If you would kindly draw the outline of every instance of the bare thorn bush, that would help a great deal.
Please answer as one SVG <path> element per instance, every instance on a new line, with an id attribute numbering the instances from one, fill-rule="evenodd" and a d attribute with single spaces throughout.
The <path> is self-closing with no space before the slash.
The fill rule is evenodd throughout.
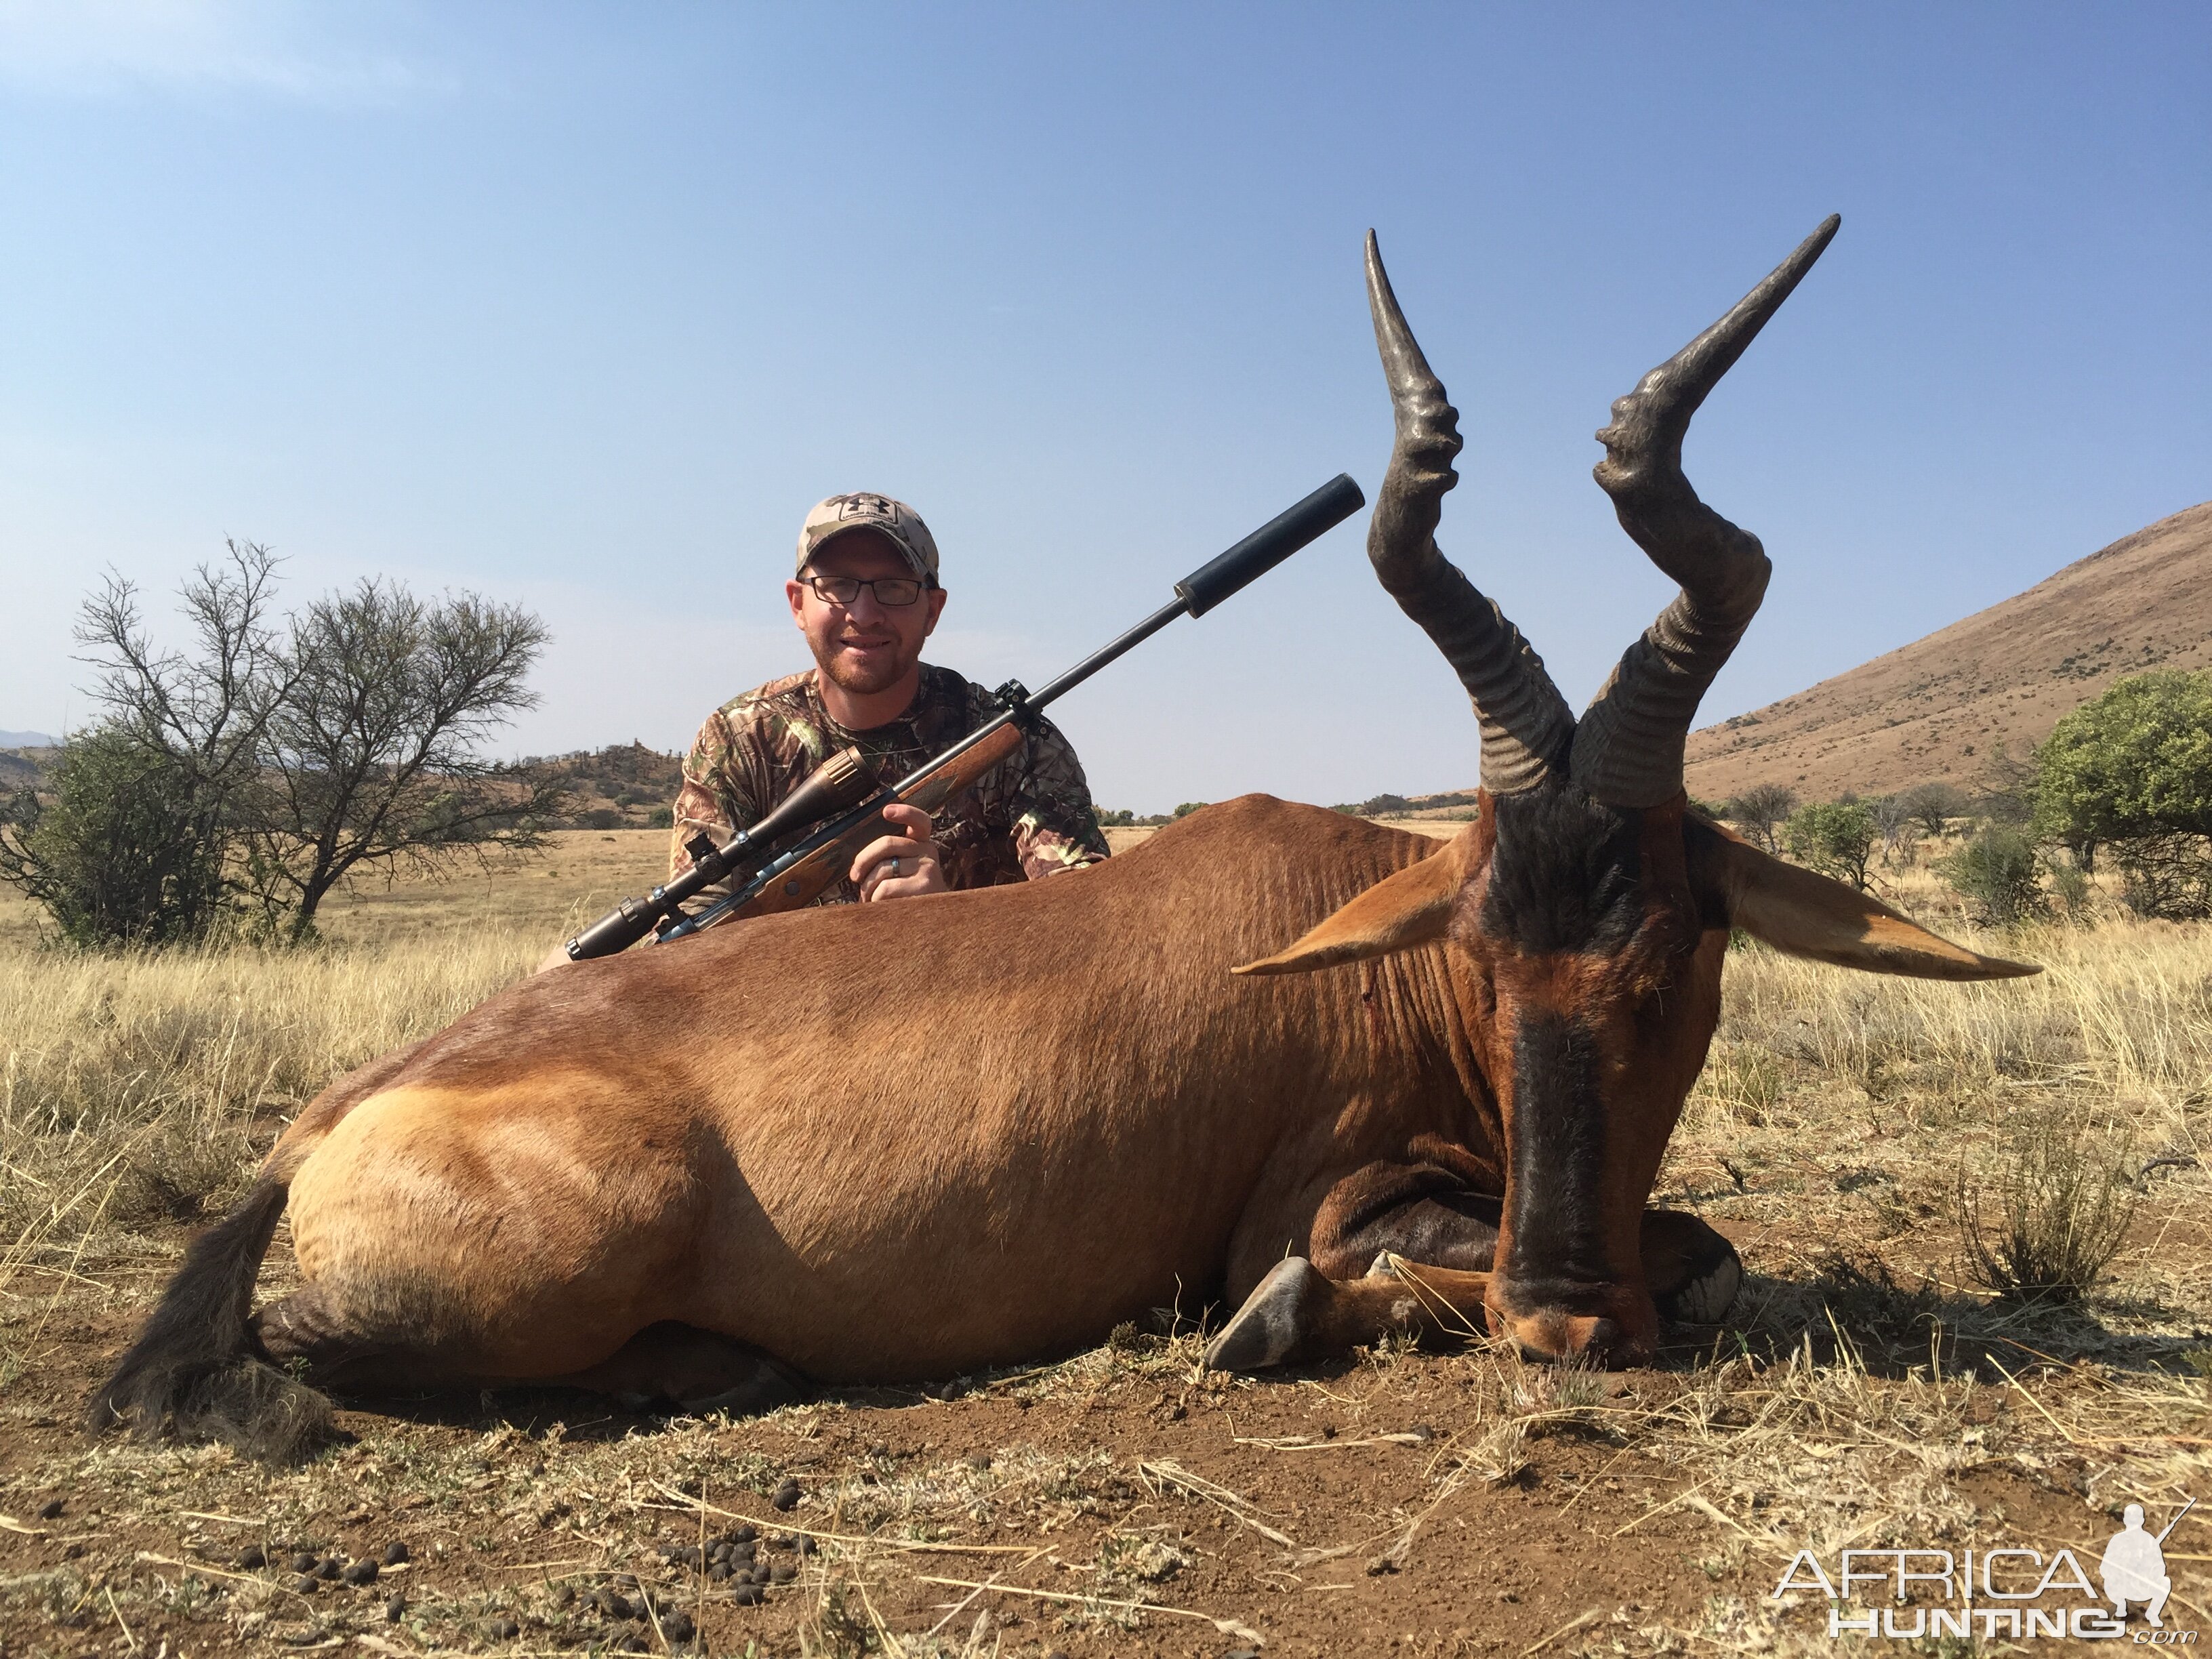
<path id="1" fill-rule="evenodd" d="M 2118 1251 L 2133 1216 L 2135 1196 L 2127 1182 L 2128 1142 L 2094 1124 L 2080 1110 L 2063 1109 L 2038 1114 L 2001 1155 L 1992 1180 L 1979 1180 L 1961 1164 L 1957 1197 L 1958 1216 L 1968 1268 L 1978 1282 L 2005 1297 L 2023 1301 L 2073 1302 L 2087 1293 Z"/>

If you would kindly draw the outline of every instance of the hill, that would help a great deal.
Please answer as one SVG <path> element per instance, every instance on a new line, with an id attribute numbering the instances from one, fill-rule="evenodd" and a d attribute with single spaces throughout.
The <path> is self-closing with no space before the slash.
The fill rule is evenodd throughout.
<path id="1" fill-rule="evenodd" d="M 1693 732 L 1686 748 L 1686 783 L 1693 797 L 1721 801 L 1758 782 L 1779 782 L 1811 799 L 1832 799 L 1850 791 L 1873 795 L 1939 780 L 1970 788 L 1984 784 L 1990 754 L 2001 744 L 2015 757 L 2047 736 L 2058 718 L 2124 674 L 2159 665 L 2195 670 L 2212 666 L 2212 501 L 2181 511 L 2070 565 L 2026 592 L 1775 704 Z"/>
<path id="2" fill-rule="evenodd" d="M 557 757 L 532 757 L 521 763 L 527 772 L 559 781 L 571 791 L 570 815 L 556 823 L 556 828 L 602 830 L 666 827 L 671 821 L 670 810 L 682 783 L 681 758 L 635 743 L 593 751 L 577 751 Z"/>

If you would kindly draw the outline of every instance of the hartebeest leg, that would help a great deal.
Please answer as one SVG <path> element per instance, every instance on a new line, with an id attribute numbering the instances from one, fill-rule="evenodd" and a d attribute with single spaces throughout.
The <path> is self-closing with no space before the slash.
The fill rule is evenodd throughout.
<path id="1" fill-rule="evenodd" d="M 347 1393 L 377 1394 L 441 1389 L 521 1386 L 573 1387 L 603 1394 L 635 1410 L 664 1406 L 690 1412 L 723 1411 L 747 1413 L 773 1409 L 802 1397 L 808 1387 L 800 1375 L 757 1348 L 731 1338 L 675 1322 L 656 1323 L 638 1333 L 608 1358 L 580 1371 L 553 1376 L 493 1376 L 427 1349 L 368 1340 L 348 1328 L 319 1287 L 311 1285 L 263 1309 L 252 1320 L 255 1336 L 271 1363 L 302 1370 L 312 1382 Z"/>
<path id="2" fill-rule="evenodd" d="M 1414 1264 L 1387 1255 L 1365 1278 L 1349 1280 L 1329 1279 L 1304 1257 L 1287 1257 L 1276 1265 L 1206 1349 L 1204 1363 L 1214 1370 L 1248 1370 L 1347 1350 L 1398 1332 L 1464 1338 L 1483 1331 L 1483 1300 L 1490 1274 Z"/>
<path id="3" fill-rule="evenodd" d="M 687 1412 L 726 1411 L 738 1415 L 769 1411 L 802 1398 L 808 1390 L 805 1378 L 762 1351 L 728 1337 L 678 1322 L 665 1322 L 646 1328 L 609 1359 L 584 1371 L 551 1381 L 607 1395 L 632 1409 L 668 1405 Z"/>
<path id="4" fill-rule="evenodd" d="M 1430 1194 L 1404 1203 L 1315 1249 L 1315 1261 L 1290 1255 L 1276 1264 L 1208 1346 L 1205 1361 L 1214 1369 L 1247 1370 L 1346 1350 L 1397 1331 L 1461 1339 L 1487 1329 L 1483 1304 L 1496 1238 L 1497 1200 L 1470 1194 Z M 1714 1323 L 1724 1316 L 1741 1283 L 1741 1264 L 1731 1243 L 1701 1220 L 1685 1212 L 1653 1208 L 1643 1215 L 1640 1243 L 1647 1284 L 1661 1316 L 1676 1322 Z M 1353 1277 L 1352 1268 L 1362 1260 L 1372 1263 L 1364 1277 Z"/>

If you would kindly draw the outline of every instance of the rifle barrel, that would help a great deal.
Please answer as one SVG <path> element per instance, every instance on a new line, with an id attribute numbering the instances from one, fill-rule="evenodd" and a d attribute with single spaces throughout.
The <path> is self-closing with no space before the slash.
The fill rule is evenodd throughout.
<path id="1" fill-rule="evenodd" d="M 1176 584 L 1176 599 L 1026 697 L 1026 708 L 1034 710 L 1045 707 L 1184 615 L 1200 617 L 1335 526 L 1364 504 L 1364 493 L 1349 474 L 1340 474 Z M 999 714 L 899 781 L 894 789 L 901 793 L 1018 715 L 1012 709 Z"/>

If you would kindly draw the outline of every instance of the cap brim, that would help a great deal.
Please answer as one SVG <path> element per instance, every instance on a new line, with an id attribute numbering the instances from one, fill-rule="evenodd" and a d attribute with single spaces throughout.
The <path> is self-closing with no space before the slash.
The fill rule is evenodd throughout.
<path id="1" fill-rule="evenodd" d="M 811 544 L 799 558 L 794 571 L 802 571 L 823 549 L 841 538 L 858 532 L 872 533 L 893 546 L 903 557 L 915 575 L 927 580 L 934 576 L 925 560 L 890 527 L 878 520 L 862 520 L 839 525 L 829 534 Z"/>

